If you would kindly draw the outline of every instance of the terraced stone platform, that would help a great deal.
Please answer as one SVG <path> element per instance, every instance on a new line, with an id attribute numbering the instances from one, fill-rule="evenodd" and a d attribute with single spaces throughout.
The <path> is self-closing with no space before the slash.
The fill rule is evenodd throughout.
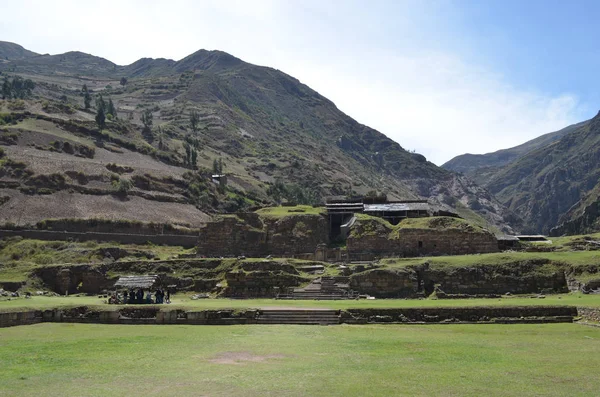
<path id="1" fill-rule="evenodd" d="M 257 324 L 294 324 L 317 325 L 334 325 L 340 323 L 340 310 L 316 309 L 266 309 L 258 311 Z"/>

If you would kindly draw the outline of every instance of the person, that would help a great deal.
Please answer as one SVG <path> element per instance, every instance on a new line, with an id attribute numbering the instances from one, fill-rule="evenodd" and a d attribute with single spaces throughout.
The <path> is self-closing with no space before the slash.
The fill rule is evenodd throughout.
<path id="1" fill-rule="evenodd" d="M 142 304 L 143 302 L 144 296 L 143 289 L 140 288 L 137 292 L 136 296 L 137 300 L 136 298 L 137 303 Z"/>
<path id="2" fill-rule="evenodd" d="M 128 302 L 128 294 L 127 290 L 124 290 L 122 296 L 122 302 L 123 304 L 127 304 Z"/>
<path id="3" fill-rule="evenodd" d="M 146 304 L 150 304 L 152 303 L 152 299 L 150 291 L 148 291 L 146 295 L 145 302 Z"/>
<path id="4" fill-rule="evenodd" d="M 136 303 L 135 300 L 136 300 L 136 296 L 134 290 L 133 292 L 133 288 L 129 293 L 129 303 L 132 304 Z"/>
<path id="5" fill-rule="evenodd" d="M 169 304 L 171 303 L 170 296 L 171 298 L 171 292 L 170 288 L 167 288 L 166 293 L 166 303 Z"/>

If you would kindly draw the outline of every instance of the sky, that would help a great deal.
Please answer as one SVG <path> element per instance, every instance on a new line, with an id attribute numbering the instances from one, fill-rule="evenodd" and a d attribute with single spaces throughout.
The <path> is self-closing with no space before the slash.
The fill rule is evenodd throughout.
<path id="1" fill-rule="evenodd" d="M 600 26 L 595 20 L 600 11 L 599 1 L 477 0 L 464 1 L 426 0 L 315 1 L 311 0 L 178 0 L 62 1 L 0 0 L 0 9 L 5 16 L 0 27 L 0 40 L 15 42 L 34 52 L 55 54 L 77 50 L 103 57 L 121 65 L 129 64 L 143 57 L 180 59 L 200 49 L 222 50 L 251 63 L 275 68 L 295 77 L 331 100 L 343 111 L 359 122 L 376 129 L 398 142 L 407 150 L 414 150 L 439 165 L 462 153 L 480 154 L 514 146 L 541 135 L 595 116 L 600 108 L 597 72 L 600 68 L 600 53 L 597 49 Z"/>

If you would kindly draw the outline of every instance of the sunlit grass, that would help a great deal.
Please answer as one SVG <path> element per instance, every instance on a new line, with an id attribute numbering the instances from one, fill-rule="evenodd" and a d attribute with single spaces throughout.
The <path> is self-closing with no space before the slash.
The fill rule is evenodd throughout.
<path id="1" fill-rule="evenodd" d="M 98 396 L 145 395 L 264 396 L 580 396 L 594 396 L 600 388 L 600 380 L 595 369 L 600 366 L 600 329 L 572 324 L 540 325 L 453 325 L 408 326 L 396 325 L 334 326 L 135 326 L 68 324 L 41 324 L 0 329 L 0 395 L 39 396 L 72 395 Z"/>
<path id="2" fill-rule="evenodd" d="M 179 309 L 190 310 L 217 309 L 231 308 L 236 309 L 285 307 L 298 308 L 326 308 L 337 309 L 360 308 L 404 308 L 427 307 L 458 307 L 491 306 L 568 305 L 573 306 L 600 307 L 600 295 L 588 295 L 577 293 L 571 294 L 549 295 L 542 299 L 536 297 L 510 296 L 505 296 L 495 299 L 387 299 L 363 300 L 339 300 L 333 301 L 299 300 L 251 299 L 244 300 L 234 299 L 206 299 L 192 300 L 189 295 L 178 294 L 173 296 L 172 304 L 159 306 L 165 310 Z M 24 309 L 45 309 L 78 306 L 96 306 L 109 310 L 117 309 L 122 306 L 110 305 L 104 303 L 106 299 L 95 296 L 80 296 L 60 297 L 34 296 L 30 299 L 21 298 L 8 300 L 4 298 L 0 299 L 0 312 Z"/>

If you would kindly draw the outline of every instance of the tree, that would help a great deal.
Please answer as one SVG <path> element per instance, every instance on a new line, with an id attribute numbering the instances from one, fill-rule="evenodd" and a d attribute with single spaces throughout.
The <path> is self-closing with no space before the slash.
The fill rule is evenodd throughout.
<path id="1" fill-rule="evenodd" d="M 24 79 L 18 76 L 14 77 L 11 82 L 6 75 L 2 87 L 2 95 L 3 99 L 9 99 L 13 98 L 18 99 L 23 99 L 27 97 L 31 96 L 32 92 L 35 87 L 35 83 L 29 79 L 24 80 Z"/>
<path id="2" fill-rule="evenodd" d="M 104 107 L 100 106 L 97 109 L 97 113 L 95 119 L 96 122 L 99 128 L 102 129 L 105 127 L 105 123 L 106 117 Z"/>
<path id="3" fill-rule="evenodd" d="M 91 96 L 89 92 L 86 84 L 84 84 L 82 88 L 82 90 L 84 97 L 84 106 L 86 110 L 89 110 L 91 105 Z"/>
<path id="4" fill-rule="evenodd" d="M 128 79 L 126 77 L 122 77 L 120 80 L 120 85 L 124 86 L 128 83 Z"/>
<path id="5" fill-rule="evenodd" d="M 7 76 L 6 77 L 5 75 L 4 80 L 2 87 L 2 99 L 7 99 L 7 100 L 11 98 L 11 86 Z"/>
<path id="6" fill-rule="evenodd" d="M 164 135 L 161 127 L 159 126 L 157 130 L 158 139 L 158 146 L 159 150 L 164 150 L 165 148 L 164 142 L 163 139 L 163 135 Z"/>
<path id="7" fill-rule="evenodd" d="M 184 163 L 190 165 L 191 165 L 191 150 L 192 150 L 190 145 L 188 142 L 184 141 L 183 144 L 186 154 L 184 159 Z"/>
<path id="8" fill-rule="evenodd" d="M 197 111 L 196 110 L 192 110 L 189 117 L 190 125 L 193 131 L 196 132 L 198 131 L 198 126 L 200 119 L 200 117 Z"/>
<path id="9" fill-rule="evenodd" d="M 144 126 L 144 130 L 150 130 L 152 126 L 153 122 L 153 115 L 151 110 L 147 109 L 142 113 L 141 120 Z"/>
<path id="10" fill-rule="evenodd" d="M 191 151 L 191 165 L 192 167 L 196 167 L 197 163 L 197 158 L 198 154 L 197 150 L 193 148 Z"/>
<path id="11" fill-rule="evenodd" d="M 96 100 L 96 108 L 98 109 L 102 109 L 103 112 L 106 113 L 107 107 L 106 103 L 103 98 L 100 94 Z"/>
<path id="12" fill-rule="evenodd" d="M 100 94 L 96 99 L 96 103 L 97 113 L 95 119 L 97 123 L 99 128 L 102 129 L 105 127 L 106 117 L 106 110 L 107 106 L 106 103 L 103 98 Z"/>
<path id="13" fill-rule="evenodd" d="M 106 113 L 111 115 L 114 119 L 115 118 L 117 117 L 117 113 L 115 107 L 111 98 L 109 98 L 109 101 L 107 106 Z"/>

